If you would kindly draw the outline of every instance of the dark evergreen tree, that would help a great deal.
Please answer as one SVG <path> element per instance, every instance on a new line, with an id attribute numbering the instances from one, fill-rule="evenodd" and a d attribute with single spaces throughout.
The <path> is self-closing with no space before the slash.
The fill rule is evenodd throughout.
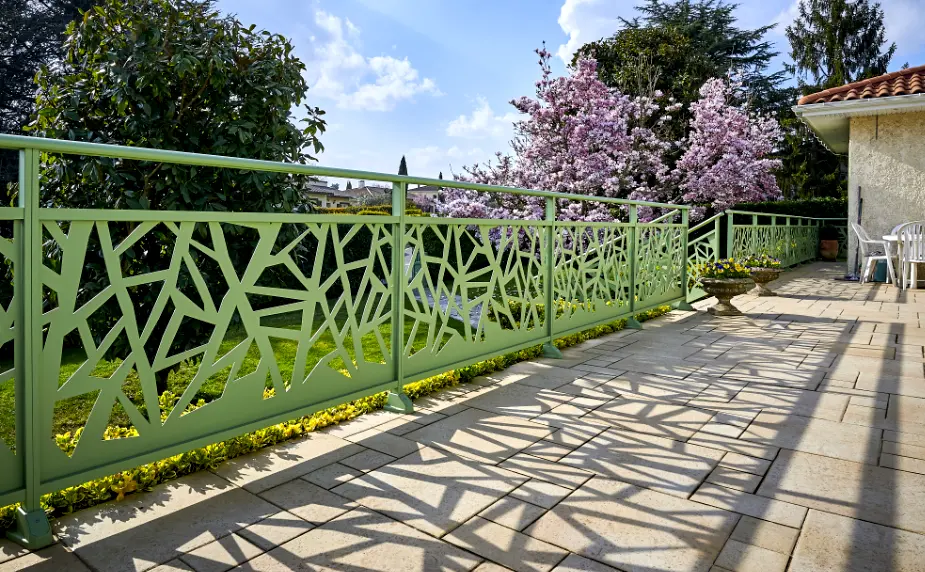
<path id="1" fill-rule="evenodd" d="M 403 155 L 401 159 L 398 174 L 407 176 L 408 172 L 406 160 L 405 156 Z"/>
<path id="2" fill-rule="evenodd" d="M 796 75 L 805 94 L 884 74 L 896 50 L 895 42 L 887 46 L 884 23 L 884 13 L 878 1 L 871 4 L 868 0 L 801 0 L 799 6 L 799 17 L 785 30 L 791 49 L 790 56 L 794 62 L 786 67 L 792 74 Z"/>

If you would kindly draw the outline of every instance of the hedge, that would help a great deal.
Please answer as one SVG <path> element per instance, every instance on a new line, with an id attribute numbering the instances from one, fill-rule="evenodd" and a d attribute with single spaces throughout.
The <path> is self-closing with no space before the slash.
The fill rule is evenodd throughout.
<path id="1" fill-rule="evenodd" d="M 848 200 L 826 197 L 803 200 L 791 200 L 741 203 L 734 206 L 733 210 L 749 211 L 773 214 L 823 218 L 848 218 Z"/>
<path id="2" fill-rule="evenodd" d="M 44 495 L 41 500 L 42 506 L 50 516 L 58 516 L 113 500 L 121 500 L 128 494 L 152 489 L 156 485 L 204 469 L 214 468 L 226 460 L 295 438 L 331 425 L 343 423 L 363 414 L 383 409 L 388 395 L 383 392 L 297 419 L 272 426 L 125 471 Z M 404 390 L 412 400 L 508 367 L 516 363 L 542 356 L 542 346 L 538 345 L 443 373 L 405 386 Z M 561 349 L 623 329 L 627 321 L 619 320 L 554 340 L 555 346 Z M 137 429 L 111 426 L 105 430 L 104 440 L 137 435 Z M 78 431 L 56 436 L 56 442 L 66 450 L 75 448 L 80 435 Z M 0 533 L 12 524 L 15 505 L 0 508 Z M 668 306 L 661 306 L 634 316 L 640 322 L 664 315 L 672 309 Z M 166 392 L 159 398 L 166 415 L 178 399 L 175 395 Z M 201 401 L 189 407 L 194 410 L 206 403 Z"/>

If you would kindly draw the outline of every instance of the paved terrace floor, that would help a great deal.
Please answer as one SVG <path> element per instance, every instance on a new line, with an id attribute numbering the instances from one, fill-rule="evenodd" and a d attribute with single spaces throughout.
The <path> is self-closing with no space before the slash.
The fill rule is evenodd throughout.
<path id="1" fill-rule="evenodd" d="M 0 540 L 0 570 L 199 571 L 241 570 L 428 571 L 754 571 L 925 571 L 925 378 L 923 364 L 925 293 L 902 294 L 890 286 L 833 282 L 843 267 L 815 264 L 789 273 L 778 284 L 780 298 L 738 297 L 745 318 L 714 318 L 703 312 L 676 312 L 647 324 L 644 331 L 622 331 L 566 351 L 564 360 L 536 360 L 418 402 L 415 415 L 374 414 L 158 487 L 153 491 L 76 513 L 54 523 L 59 544 L 30 555 Z"/>

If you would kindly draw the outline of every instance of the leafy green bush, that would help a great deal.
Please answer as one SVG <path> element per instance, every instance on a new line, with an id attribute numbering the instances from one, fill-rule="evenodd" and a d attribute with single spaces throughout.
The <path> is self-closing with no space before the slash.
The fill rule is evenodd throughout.
<path id="1" fill-rule="evenodd" d="M 803 200 L 769 201 L 765 202 L 743 203 L 737 204 L 733 210 L 737 210 L 773 214 L 822 218 L 848 218 L 848 199 L 838 199 L 830 197 Z"/>

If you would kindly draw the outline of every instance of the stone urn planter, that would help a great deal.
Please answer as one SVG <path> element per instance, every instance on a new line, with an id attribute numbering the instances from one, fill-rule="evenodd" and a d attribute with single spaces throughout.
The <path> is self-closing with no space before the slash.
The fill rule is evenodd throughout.
<path id="1" fill-rule="evenodd" d="M 778 279 L 782 271 L 780 268 L 752 268 L 750 272 L 752 279 L 756 285 L 756 295 L 761 297 L 772 296 L 777 296 L 777 294 L 768 288 L 766 284 Z"/>
<path id="2" fill-rule="evenodd" d="M 835 261 L 838 255 L 839 249 L 839 240 L 820 240 L 820 256 L 827 261 Z"/>
<path id="3" fill-rule="evenodd" d="M 738 316 L 743 314 L 731 302 L 732 297 L 746 293 L 754 282 L 751 278 L 701 278 L 700 281 L 702 288 L 708 295 L 716 297 L 718 302 L 706 311 L 715 316 Z"/>

